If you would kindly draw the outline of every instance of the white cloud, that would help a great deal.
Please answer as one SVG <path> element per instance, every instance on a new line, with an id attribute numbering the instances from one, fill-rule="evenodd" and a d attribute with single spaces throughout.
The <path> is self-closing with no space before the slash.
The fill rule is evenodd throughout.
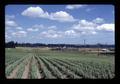
<path id="1" fill-rule="evenodd" d="M 16 26 L 16 29 L 21 30 L 24 28 L 18 26 L 17 28 Z"/>
<path id="2" fill-rule="evenodd" d="M 82 32 L 83 31 L 87 31 L 94 30 L 96 26 L 96 24 L 92 22 L 85 20 L 80 20 L 78 24 L 74 24 L 72 28 L 77 31 Z"/>
<path id="3" fill-rule="evenodd" d="M 40 17 L 47 18 L 49 16 L 48 13 L 43 11 L 43 9 L 37 6 L 38 7 L 30 7 L 23 11 L 22 14 L 22 15 L 26 16 L 35 17 Z"/>
<path id="4" fill-rule="evenodd" d="M 77 35 L 86 35 L 93 34 L 91 35 L 97 34 L 96 30 L 97 24 L 91 21 L 84 20 L 80 20 L 77 24 L 75 24 L 71 27 Z"/>
<path id="5" fill-rule="evenodd" d="M 39 31 L 41 29 L 46 28 L 42 25 L 41 25 L 35 24 L 37 25 L 34 25 L 30 28 L 27 29 L 27 31 L 34 31 L 32 32 Z"/>
<path id="6" fill-rule="evenodd" d="M 17 25 L 15 21 L 13 19 L 16 17 L 13 15 L 5 15 L 5 25 L 7 30 L 9 28 Z"/>
<path id="7" fill-rule="evenodd" d="M 66 32 L 65 30 L 65 35 L 70 36 L 77 36 L 78 34 L 73 30 L 67 30 Z"/>
<path id="8" fill-rule="evenodd" d="M 39 31 L 39 29 L 37 28 L 28 28 L 27 31 Z"/>
<path id="9" fill-rule="evenodd" d="M 64 11 L 58 11 L 60 12 L 51 13 L 51 15 L 50 15 L 52 20 L 56 20 L 62 22 L 71 22 L 76 21 L 73 17 L 73 16 Z"/>
<path id="10" fill-rule="evenodd" d="M 97 34 L 97 32 L 101 31 L 99 30 L 110 31 L 114 31 L 115 27 L 114 29 L 114 24 L 110 24 L 106 23 L 102 24 L 102 22 L 104 22 L 104 19 L 100 18 L 96 18 L 95 20 L 90 21 L 84 20 L 80 20 L 79 23 L 75 24 L 71 27 L 76 33 L 87 35 L 87 34 L 90 35 L 88 34 L 93 34 L 93 35 Z M 97 20 L 96 21 L 96 22 L 93 21 Z M 99 24 L 100 22 L 101 24 Z"/>
<path id="11" fill-rule="evenodd" d="M 27 32 L 25 31 L 16 31 L 18 32 L 14 32 L 11 34 L 15 37 L 26 37 L 27 36 Z"/>
<path id="12" fill-rule="evenodd" d="M 44 39 L 44 37 L 47 38 L 58 38 L 62 37 L 62 32 L 53 30 L 47 30 L 49 31 L 44 31 L 39 35 L 42 36 Z"/>
<path id="13" fill-rule="evenodd" d="M 61 22 L 71 22 L 76 21 L 73 17 L 73 16 L 68 13 L 64 11 L 58 11 L 54 13 L 49 13 L 44 11 L 42 8 L 38 7 L 30 7 L 28 8 L 21 13 L 23 16 L 35 17 L 40 18 L 44 18 L 52 20 L 55 20 Z"/>
<path id="14" fill-rule="evenodd" d="M 97 25 L 96 24 L 90 21 L 84 20 L 80 20 L 79 22 L 80 26 L 84 27 L 84 29 L 95 29 L 93 28 Z"/>
<path id="15" fill-rule="evenodd" d="M 70 9 L 71 10 L 76 9 L 87 6 L 88 5 L 68 5 L 67 4 L 66 9 Z"/>
<path id="16" fill-rule="evenodd" d="M 10 39 L 11 38 L 6 32 L 5 37 L 5 39 Z"/>
<path id="17" fill-rule="evenodd" d="M 56 30 L 58 29 L 54 30 L 54 28 L 58 28 L 55 26 L 51 26 L 47 28 L 50 30 L 47 31 L 43 31 L 40 35 L 42 36 L 40 37 L 51 38 L 58 38 L 63 37 L 61 38 L 67 37 L 71 37 L 69 38 L 73 37 L 77 37 L 81 35 L 96 35 L 98 30 L 97 27 L 100 25 L 98 24 L 97 24 L 92 21 L 85 20 L 81 20 L 76 24 L 75 24 L 67 30 L 61 31 Z"/>
<path id="18" fill-rule="evenodd" d="M 16 22 L 11 20 L 6 20 L 5 23 L 6 26 L 13 26 L 13 27 L 17 26 Z"/>
<path id="19" fill-rule="evenodd" d="M 104 19 L 103 18 L 99 18 L 99 17 L 93 20 L 94 23 L 103 23 L 104 21 Z"/>
<path id="20" fill-rule="evenodd" d="M 5 18 L 8 19 L 14 19 L 15 17 L 15 15 L 5 15 Z"/>
<path id="21" fill-rule="evenodd" d="M 114 31 L 115 27 L 115 25 L 113 24 L 103 24 L 99 26 L 97 26 L 98 31 L 99 30 L 103 30 L 108 31 Z"/>
<path id="22" fill-rule="evenodd" d="M 44 25 L 40 24 L 40 25 L 37 24 L 33 26 L 33 28 L 37 28 L 42 29 L 44 28 Z"/>
<path id="23" fill-rule="evenodd" d="M 97 34 L 97 32 L 95 31 L 91 31 L 91 34 Z"/>
<path id="24" fill-rule="evenodd" d="M 5 29 L 10 29 L 11 27 L 6 26 Z"/>
<path id="25" fill-rule="evenodd" d="M 8 27 L 13 27 L 17 26 L 17 24 L 13 19 L 16 17 L 13 15 L 5 15 L 5 26 Z"/>
<path id="26" fill-rule="evenodd" d="M 48 27 L 48 29 L 56 30 L 58 28 L 55 26 L 52 26 Z"/>

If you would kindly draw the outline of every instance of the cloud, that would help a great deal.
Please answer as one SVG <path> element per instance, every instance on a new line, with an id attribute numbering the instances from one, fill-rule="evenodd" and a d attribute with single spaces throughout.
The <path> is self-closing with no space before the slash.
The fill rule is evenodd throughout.
<path id="1" fill-rule="evenodd" d="M 5 26 L 8 27 L 13 27 L 17 26 L 17 24 L 13 19 L 16 17 L 13 15 L 5 15 Z"/>
<path id="2" fill-rule="evenodd" d="M 100 21 L 99 20 L 103 21 L 103 19 L 97 18 L 95 19 L 90 21 L 83 19 L 79 21 L 79 22 L 74 24 L 69 28 L 67 29 L 69 30 L 59 31 L 56 29 L 55 30 L 53 29 L 58 27 L 54 26 L 51 26 L 47 28 L 50 30 L 46 31 L 43 31 L 41 34 L 42 37 L 49 38 L 58 38 L 71 37 L 69 38 L 74 37 L 78 37 L 82 35 L 95 35 L 99 33 L 99 31 L 103 30 L 106 31 L 114 31 L 114 27 L 113 26 L 115 25 L 106 23 L 102 24 L 104 23 L 99 24 L 100 22 L 95 23 L 97 22 L 93 22 L 96 20 Z"/>
<path id="3" fill-rule="evenodd" d="M 97 32 L 95 31 L 91 31 L 91 34 L 97 34 Z"/>
<path id="4" fill-rule="evenodd" d="M 82 26 L 83 29 L 88 29 L 93 30 L 96 25 L 96 24 L 90 21 L 84 20 L 80 20 L 79 22 L 79 26 Z"/>
<path id="5" fill-rule="evenodd" d="M 6 32 L 5 35 L 5 39 L 10 39 L 11 38 Z"/>
<path id="6" fill-rule="evenodd" d="M 30 7 L 23 11 L 21 14 L 24 16 L 34 17 L 35 19 L 35 17 L 40 18 L 44 18 L 52 20 L 55 20 L 61 22 L 72 22 L 76 21 L 73 17 L 73 16 L 68 13 L 64 11 L 59 11 L 52 13 L 45 12 L 43 9 L 37 6 L 38 7 Z"/>
<path id="7" fill-rule="evenodd" d="M 6 26 L 5 29 L 10 29 L 12 27 Z"/>
<path id="8" fill-rule="evenodd" d="M 27 31 L 31 31 L 36 32 L 40 30 L 41 29 L 46 28 L 42 25 L 41 25 L 35 24 L 37 25 L 34 25 L 30 28 L 27 29 Z"/>
<path id="9" fill-rule="evenodd" d="M 95 35 L 99 33 L 99 31 L 103 30 L 106 31 L 114 31 L 114 27 L 113 26 L 115 25 L 106 23 L 103 24 L 102 21 L 105 22 L 104 19 L 100 18 L 96 18 L 96 19 L 89 21 L 84 19 L 79 21 L 79 22 L 74 24 L 67 30 L 62 31 L 58 31 L 57 29 L 56 30 L 52 29 L 53 28 L 55 28 L 53 27 L 58 28 L 56 26 L 52 26 L 51 25 L 51 30 L 49 30 L 45 32 L 43 32 L 44 36 L 50 38 L 50 37 L 53 38 L 51 37 L 55 38 L 56 36 L 56 38 L 63 37 L 76 37 L 82 35 Z M 94 22 L 95 20 L 98 21 L 100 22 Z M 102 24 L 99 24 L 100 23 Z"/>
<path id="10" fill-rule="evenodd" d="M 67 4 L 66 9 L 70 9 L 71 10 L 76 9 L 87 6 L 88 5 L 68 5 Z"/>
<path id="11" fill-rule="evenodd" d="M 22 15 L 26 16 L 35 17 L 41 17 L 45 18 L 49 17 L 48 13 L 43 11 L 43 9 L 37 6 L 38 7 L 30 7 L 23 11 L 22 14 Z"/>
<path id="12" fill-rule="evenodd" d="M 93 35 L 97 34 L 96 30 L 97 24 L 91 21 L 84 20 L 80 20 L 77 24 L 75 24 L 71 27 L 77 35 L 87 35 L 92 34 Z"/>
<path id="13" fill-rule="evenodd" d="M 110 31 L 114 31 L 115 27 L 115 25 L 111 23 L 112 24 L 104 24 L 97 26 L 97 29 L 100 30 Z"/>
<path id="14" fill-rule="evenodd" d="M 75 24 L 71 27 L 72 31 L 73 29 L 75 33 L 76 31 L 76 34 L 82 34 L 87 35 L 91 34 L 94 35 L 98 33 L 98 32 L 102 30 L 103 31 L 114 31 L 115 27 L 114 28 L 114 24 L 110 23 L 112 24 L 107 23 L 103 23 L 105 22 L 104 19 L 100 18 L 97 18 L 91 21 L 85 20 L 81 20 L 76 24 Z"/>
<path id="15" fill-rule="evenodd" d="M 26 37 L 27 36 L 27 32 L 25 31 L 16 31 L 18 32 L 14 32 L 11 34 L 15 37 Z"/>
<path id="16" fill-rule="evenodd" d="M 99 17 L 93 20 L 94 23 L 103 23 L 104 21 L 104 19 L 103 18 L 99 18 Z"/>
<path id="17" fill-rule="evenodd" d="M 15 15 L 5 15 L 5 18 L 8 19 L 14 19 L 15 17 Z"/>
<path id="18" fill-rule="evenodd" d="M 62 37 L 62 32 L 53 30 L 47 30 L 49 31 L 44 31 L 39 35 L 42 36 L 44 39 L 44 37 L 47 38 L 58 38 Z"/>
<path id="19" fill-rule="evenodd" d="M 17 27 L 15 28 L 19 30 L 20 30 L 24 29 L 23 28 L 19 26 Z"/>
<path id="20" fill-rule="evenodd" d="M 42 29 L 44 28 L 44 25 L 40 24 L 41 25 L 37 24 L 33 26 L 33 28 L 37 28 Z"/>
<path id="21" fill-rule="evenodd" d="M 98 26 L 94 23 L 86 20 L 80 20 L 78 24 L 74 24 L 72 27 L 72 29 L 73 29 L 77 32 L 81 33 L 84 32 L 91 31 L 95 30 L 95 27 Z"/>
<path id="22" fill-rule="evenodd" d="M 58 11 L 60 12 L 51 13 L 50 17 L 51 15 L 51 20 L 56 20 L 62 22 L 72 22 L 76 21 L 73 17 L 73 16 L 64 11 Z"/>
<path id="23" fill-rule="evenodd" d="M 13 26 L 13 27 L 17 26 L 16 22 L 11 20 L 6 20 L 5 23 L 6 26 Z"/>
<path id="24" fill-rule="evenodd" d="M 28 28 L 27 31 L 39 31 L 39 29 L 37 28 Z"/>
<path id="25" fill-rule="evenodd" d="M 68 30 L 64 32 L 66 36 L 78 36 L 78 32 L 77 34 L 74 30 Z"/>
<path id="26" fill-rule="evenodd" d="M 56 30 L 58 28 L 55 26 L 52 26 L 48 27 L 48 29 Z"/>

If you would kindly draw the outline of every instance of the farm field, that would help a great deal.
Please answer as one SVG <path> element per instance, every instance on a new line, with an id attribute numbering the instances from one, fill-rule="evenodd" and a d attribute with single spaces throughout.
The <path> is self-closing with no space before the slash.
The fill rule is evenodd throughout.
<path id="1" fill-rule="evenodd" d="M 98 56 L 98 55 L 94 53 L 95 54 L 86 54 L 76 51 L 56 51 L 46 50 L 42 50 L 39 48 L 6 48 L 5 51 L 5 74 L 7 79 L 109 79 L 114 78 L 115 74 L 115 69 L 114 56 L 108 56 L 102 55 Z"/>

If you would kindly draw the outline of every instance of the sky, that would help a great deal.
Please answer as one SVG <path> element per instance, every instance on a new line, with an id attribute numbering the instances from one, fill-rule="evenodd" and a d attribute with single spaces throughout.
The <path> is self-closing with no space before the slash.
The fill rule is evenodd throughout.
<path id="1" fill-rule="evenodd" d="M 65 5 L 7 5 L 5 8 L 5 40 L 6 42 L 11 41 L 13 41 L 21 43 L 38 43 L 55 44 L 59 44 L 57 43 L 63 44 L 61 43 L 70 44 L 83 44 L 85 39 L 87 45 L 88 44 L 95 44 L 99 43 L 106 44 L 115 44 L 115 33 L 114 10 L 114 6 L 112 5 L 101 5 L 75 4 L 67 4 Z"/>

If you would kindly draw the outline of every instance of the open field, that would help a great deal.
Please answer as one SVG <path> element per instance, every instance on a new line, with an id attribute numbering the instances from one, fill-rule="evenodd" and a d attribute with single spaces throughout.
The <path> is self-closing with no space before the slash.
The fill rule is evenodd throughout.
<path id="1" fill-rule="evenodd" d="M 82 53 L 78 51 L 52 51 L 48 49 L 32 48 L 6 48 L 5 59 L 5 70 L 6 78 L 9 79 L 48 79 L 109 79 L 114 78 L 115 74 L 115 69 L 114 56 L 111 55 L 109 56 L 102 55 L 98 56 L 98 55 L 94 53 L 88 54 Z"/>

